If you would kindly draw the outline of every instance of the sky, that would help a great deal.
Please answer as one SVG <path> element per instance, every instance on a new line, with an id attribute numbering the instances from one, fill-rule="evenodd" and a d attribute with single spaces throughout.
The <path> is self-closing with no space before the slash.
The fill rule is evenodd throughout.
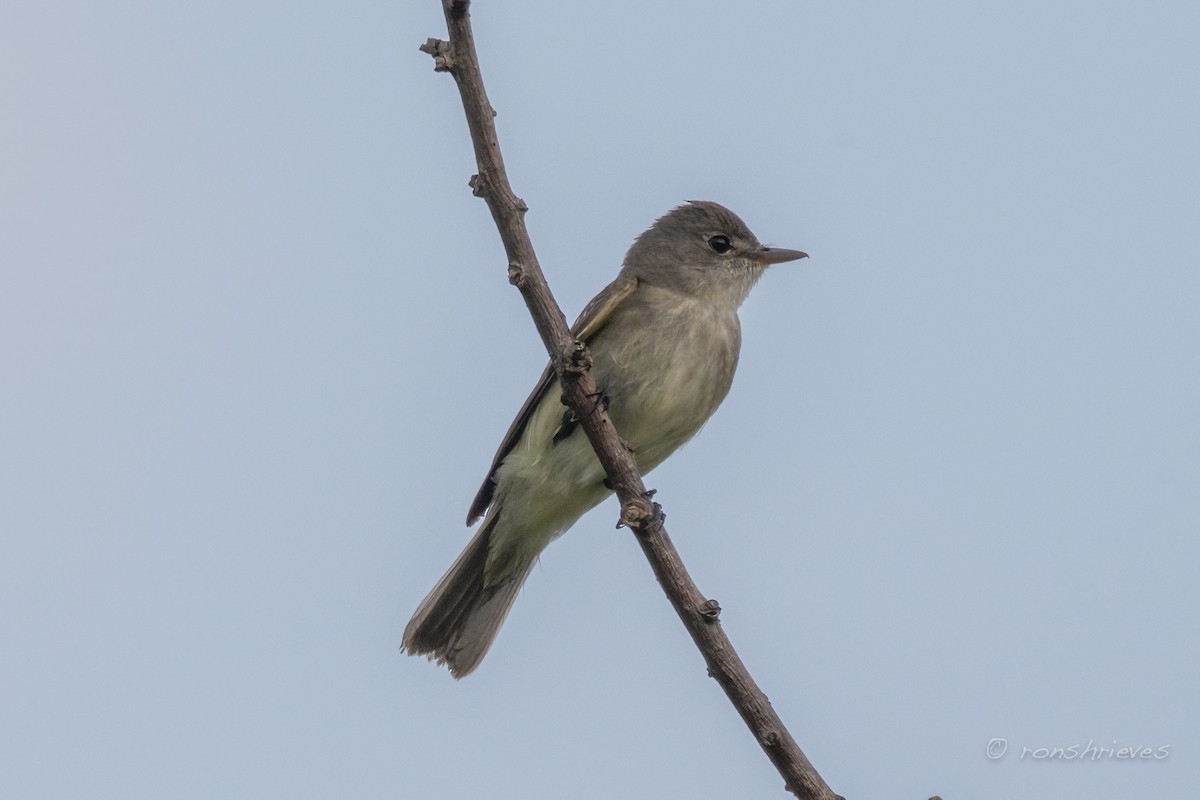
<path id="1" fill-rule="evenodd" d="M 417 46 L 446 32 L 438 3 L 107 2 L 9 0 L 0 10 L 0 791 L 11 798 L 782 798 L 782 782 L 712 680 L 609 500 L 546 551 L 482 667 L 464 680 L 398 650 L 404 623 L 471 535 L 462 520 L 502 435 L 544 366 L 545 353 L 515 289 L 487 208 L 466 186 L 475 165 L 455 86 Z M 732 393 L 698 437 L 649 477 L 677 548 L 751 671 L 825 781 L 846 798 L 1186 797 L 1200 781 L 1196 563 L 1200 560 L 1200 103 L 1200 5 L 1185 2 L 639 3 L 476 2 L 472 19 L 506 162 L 550 286 L 570 319 L 615 275 L 626 247 L 658 216 L 686 199 L 712 199 L 734 209 L 763 241 L 812 255 L 770 270 L 742 308 L 743 353 Z"/>

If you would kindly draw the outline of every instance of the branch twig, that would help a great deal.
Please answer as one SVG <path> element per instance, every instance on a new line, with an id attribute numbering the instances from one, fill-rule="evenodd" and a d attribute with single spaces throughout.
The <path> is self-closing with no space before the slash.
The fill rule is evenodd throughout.
<path id="1" fill-rule="evenodd" d="M 704 657 L 710 675 L 717 680 L 794 795 L 805 800 L 833 800 L 837 798 L 804 755 L 742 663 L 719 623 L 720 605 L 701 594 L 689 576 L 664 527 L 661 507 L 651 501 L 632 455 L 625 449 L 603 406 L 589 400 L 597 395 L 586 347 L 571 336 L 566 318 L 553 298 L 536 257 L 523 219 L 527 204 L 513 193 L 507 178 L 493 120 L 495 114 L 486 96 L 477 59 L 469 16 L 469 0 L 442 0 L 450 41 L 430 39 L 419 49 L 435 57 L 435 70 L 450 72 L 458 85 L 474 147 L 479 173 L 470 180 L 473 191 L 487 202 L 507 252 L 509 278 L 522 294 L 557 372 L 565 401 L 576 413 L 621 503 L 620 523 L 632 528 L 662 587 Z"/>

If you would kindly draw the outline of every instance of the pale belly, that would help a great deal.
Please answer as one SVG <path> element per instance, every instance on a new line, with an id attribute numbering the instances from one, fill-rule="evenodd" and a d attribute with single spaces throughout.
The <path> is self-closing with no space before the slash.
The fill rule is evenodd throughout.
<path id="1" fill-rule="evenodd" d="M 591 343 L 594 376 L 608 403 L 608 412 L 622 439 L 631 446 L 642 474 L 648 473 L 698 432 L 727 394 L 735 371 L 740 337 L 736 316 L 692 308 L 673 318 L 618 318 Z M 611 493 L 604 485 L 604 472 L 582 429 L 577 427 L 567 436 L 554 441 L 564 419 L 560 388 L 555 382 L 531 417 L 522 437 L 496 472 L 497 488 L 492 513 L 499 515 L 489 558 L 489 572 L 500 575 L 536 557 L 548 543 Z M 622 330 L 623 323 L 643 326 L 636 344 Z"/>

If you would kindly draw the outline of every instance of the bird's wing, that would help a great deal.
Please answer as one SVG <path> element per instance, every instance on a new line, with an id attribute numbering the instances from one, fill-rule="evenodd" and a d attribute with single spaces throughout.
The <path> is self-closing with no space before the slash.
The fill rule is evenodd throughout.
<path id="1" fill-rule="evenodd" d="M 471 525 L 480 518 L 491 502 L 496 488 L 495 476 L 497 469 L 519 440 L 534 411 L 557 379 L 552 363 L 543 372 L 536 385 L 507 431 L 496 453 L 488 474 L 471 505 L 467 518 L 467 525 Z M 638 279 L 631 275 L 621 275 L 597 295 L 584 309 L 572 327 L 572 336 L 586 344 L 611 320 L 614 310 L 633 293 L 638 284 Z"/>

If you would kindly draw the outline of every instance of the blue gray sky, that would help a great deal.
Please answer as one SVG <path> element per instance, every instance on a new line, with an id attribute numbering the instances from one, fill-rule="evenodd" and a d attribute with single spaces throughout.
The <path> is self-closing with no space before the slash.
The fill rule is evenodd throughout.
<path id="1" fill-rule="evenodd" d="M 545 362 L 485 207 L 465 186 L 475 164 L 454 85 L 416 46 L 445 32 L 437 2 L 328 4 L 15 1 L 0 10 L 0 636 L 0 795 L 16 798 L 774 797 L 782 784 L 706 671 L 610 501 L 547 550 L 483 667 L 464 681 L 397 650 L 407 617 L 470 536 L 461 521 L 501 436 Z M 615 274 L 626 247 L 657 216 L 686 199 L 715 199 L 738 212 L 764 242 L 807 250 L 812 259 L 772 270 L 743 307 L 743 356 L 732 394 L 698 438 L 650 476 L 674 539 L 702 590 L 722 603 L 727 632 L 804 749 L 834 789 L 849 798 L 1186 797 L 1200 781 L 1196 564 L 1200 558 L 1200 104 L 1200 7 L 1193 3 L 479 3 L 473 11 L 479 50 L 508 166 L 548 279 L 570 318 Z"/>

